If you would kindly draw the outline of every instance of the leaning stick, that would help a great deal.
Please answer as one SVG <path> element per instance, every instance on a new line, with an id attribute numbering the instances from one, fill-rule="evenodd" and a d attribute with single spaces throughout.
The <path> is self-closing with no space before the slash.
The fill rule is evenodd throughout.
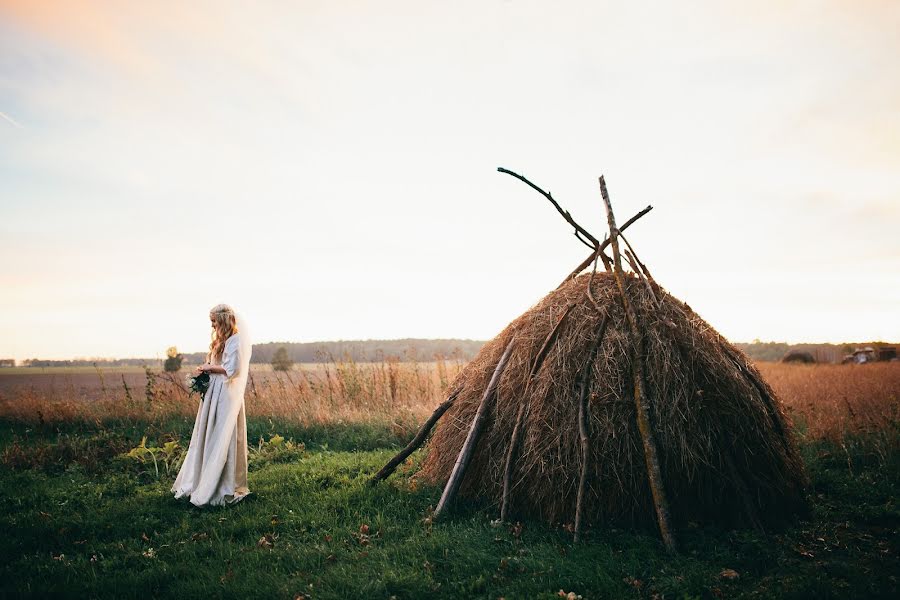
<path id="1" fill-rule="evenodd" d="M 570 280 L 575 277 L 594 262 L 598 254 L 601 254 L 605 265 L 608 259 L 605 254 L 602 254 L 605 249 L 611 242 L 611 238 L 607 238 L 593 251 L 591 255 L 587 258 L 569 274 L 557 288 L 561 287 Z M 640 218 L 652 210 L 653 206 L 648 206 L 636 214 L 622 225 L 619 231 L 623 231 Z"/>
<path id="2" fill-rule="evenodd" d="M 549 192 L 545 191 L 533 183 L 523 176 L 502 167 L 498 167 L 498 171 L 509 175 L 525 183 L 545 197 L 550 202 L 569 224 L 574 227 L 576 237 L 583 243 L 589 247 L 596 248 L 600 242 L 596 238 L 574 220 L 568 211 L 563 209 L 552 196 Z"/>
<path id="3" fill-rule="evenodd" d="M 631 333 L 631 337 L 633 388 L 637 422 L 643 445 L 650 486 L 661 536 L 666 547 L 672 552 L 675 548 L 675 541 L 670 525 L 668 502 L 666 496 L 660 469 L 657 448 L 650 424 L 649 408 L 644 397 L 643 382 L 643 367 L 641 338 L 636 315 L 628 299 L 618 242 L 619 231 L 616 226 L 613 212 L 603 175 L 599 179 L 602 198 L 605 202 L 615 267 L 615 276 L 620 293 L 623 307 Z"/>
<path id="4" fill-rule="evenodd" d="M 527 400 L 533 378 L 539 370 L 550 348 L 555 341 L 563 323 L 575 304 L 570 304 L 557 321 L 555 325 L 544 341 L 532 364 L 527 380 L 522 402 L 520 404 L 510 441 L 505 460 L 503 485 L 501 503 L 501 521 L 505 521 L 508 513 L 510 485 L 512 476 L 515 452 L 521 433 L 521 428 L 525 413 Z"/>
<path id="5" fill-rule="evenodd" d="M 661 303 L 654 289 L 655 286 L 658 291 L 659 288 L 645 264 L 639 258 L 636 252 L 626 237 L 620 233 L 620 237 L 625 243 L 627 247 L 626 254 L 630 256 L 637 265 L 638 269 L 635 269 L 646 285 L 650 295 L 657 307 L 661 307 Z"/>
<path id="6" fill-rule="evenodd" d="M 507 363 L 514 345 L 515 336 L 508 344 L 495 369 L 471 424 L 469 431 L 438 504 L 434 512 L 433 518 L 437 519 L 441 514 L 452 502 L 459 488 L 466 470 L 472 458 L 474 449 L 482 430 L 484 416 L 493 397 L 501 375 Z"/>
<path id="7" fill-rule="evenodd" d="M 604 314 L 596 337 L 588 354 L 589 358 L 581 376 L 579 405 L 578 424 L 582 457 L 582 462 L 576 501 L 576 511 L 574 529 L 574 543 L 578 542 L 580 538 L 581 526 L 583 518 L 583 504 L 588 468 L 588 463 L 590 451 L 589 438 L 589 428 L 588 399 L 590 384 L 590 374 L 596 355 L 605 333 L 608 323 L 608 314 Z"/>
<path id="8" fill-rule="evenodd" d="M 389 477 L 402 462 L 422 445 L 433 427 L 436 423 L 450 407 L 455 401 L 460 391 L 458 390 L 452 393 L 433 413 L 425 423 L 421 427 L 415 437 L 410 441 L 408 445 L 395 456 L 375 475 L 368 481 L 371 486 Z"/>
<path id="9" fill-rule="evenodd" d="M 624 249 L 624 253 L 627 261 L 632 268 L 632 269 L 638 276 L 647 291 L 655 306 L 660 307 L 660 303 L 651 285 L 650 281 L 642 272 L 640 268 L 640 262 L 634 254 L 632 250 Z"/>
<path id="10" fill-rule="evenodd" d="M 649 270 L 643 262 L 639 260 L 636 252 L 632 246 L 627 238 L 620 232 L 620 237 L 630 252 L 632 257 L 636 263 L 639 268 L 639 272 L 643 274 L 648 280 L 654 280 L 650 273 Z"/>

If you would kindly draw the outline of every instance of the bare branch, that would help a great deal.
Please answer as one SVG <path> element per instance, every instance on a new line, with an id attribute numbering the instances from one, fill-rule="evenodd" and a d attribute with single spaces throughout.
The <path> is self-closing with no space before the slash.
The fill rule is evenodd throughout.
<path id="1" fill-rule="evenodd" d="M 613 251 L 614 271 L 631 337 L 631 367 L 633 382 L 633 399 L 635 404 L 637 425 L 643 445 L 649 485 L 662 539 L 668 550 L 675 551 L 676 543 L 670 524 L 669 507 L 661 472 L 658 450 L 650 421 L 649 408 L 644 387 L 643 343 L 640 328 L 634 308 L 629 301 L 618 241 L 620 231 L 616 226 L 615 220 L 604 178 L 600 176 L 599 183 L 602 197 L 606 207 L 610 239 Z"/>
<path id="2" fill-rule="evenodd" d="M 575 233 L 575 237 L 586 246 L 592 249 L 593 250 L 596 246 L 583 238 L 576 229 Z"/>
<path id="3" fill-rule="evenodd" d="M 504 352 L 495 368 L 489 383 L 483 394 L 481 401 L 472 422 L 467 436 L 458 456 L 438 504 L 434 512 L 433 518 L 438 519 L 445 509 L 451 505 L 473 456 L 475 447 L 480 436 L 484 422 L 484 418 L 490 403 L 494 400 L 495 392 L 502 374 L 505 368 L 515 343 L 515 336 L 508 343 Z"/>
<path id="4" fill-rule="evenodd" d="M 511 481 L 514 465 L 515 455 L 521 433 L 521 428 L 527 408 L 527 403 L 532 380 L 540 369 L 550 349 L 554 343 L 565 320 L 575 305 L 570 303 L 545 339 L 533 361 L 519 408 L 505 460 L 503 486 L 501 504 L 500 520 L 505 521 L 507 517 L 510 495 Z"/>
<path id="5" fill-rule="evenodd" d="M 574 542 L 578 542 L 580 538 L 584 507 L 584 496 L 586 487 L 590 449 L 589 404 L 588 400 L 590 385 L 590 374 L 600 345 L 602 341 L 608 325 L 608 313 L 604 313 L 597 334 L 588 354 L 588 361 L 579 377 L 579 406 L 578 423 L 582 462 L 576 500 L 576 509 L 574 529 Z"/>
<path id="6" fill-rule="evenodd" d="M 417 434 L 409 443 L 406 447 L 393 458 L 375 475 L 369 480 L 369 484 L 373 485 L 380 481 L 385 479 L 391 475 L 397 467 L 401 463 L 424 443 L 429 432 L 437 422 L 452 405 L 454 403 L 459 392 L 457 390 L 450 395 L 446 401 L 439 405 L 428 420 L 422 425 Z"/>
<path id="7" fill-rule="evenodd" d="M 607 270 L 611 270 L 609 259 L 603 252 L 610 242 L 609 237 L 599 244 L 599 248 L 595 249 L 590 256 L 583 261 L 576 269 L 572 271 L 558 287 L 557 289 L 576 276 L 593 263 L 597 253 L 601 253 L 605 266 L 607 266 Z M 620 233 L 629 227 L 629 226 L 652 210 L 653 206 L 648 206 L 635 215 L 619 228 Z"/>
<path id="8" fill-rule="evenodd" d="M 523 176 L 499 166 L 498 171 L 509 175 L 523 182 L 544 196 L 550 202 L 569 224 L 575 228 L 576 236 L 580 235 L 590 241 L 589 247 L 594 248 L 598 247 L 599 241 L 584 228 L 573 219 L 568 211 L 564 210 L 556 201 L 549 192 L 545 191 L 533 183 Z M 578 238 L 583 242 L 585 241 Z"/>

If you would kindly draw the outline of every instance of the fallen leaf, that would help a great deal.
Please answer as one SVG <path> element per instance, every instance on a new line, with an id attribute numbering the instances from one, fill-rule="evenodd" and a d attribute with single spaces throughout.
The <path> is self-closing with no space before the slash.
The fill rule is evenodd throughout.
<path id="1" fill-rule="evenodd" d="M 720 572 L 719 577 L 730 580 L 738 579 L 740 576 L 738 572 L 732 569 L 725 569 Z"/>

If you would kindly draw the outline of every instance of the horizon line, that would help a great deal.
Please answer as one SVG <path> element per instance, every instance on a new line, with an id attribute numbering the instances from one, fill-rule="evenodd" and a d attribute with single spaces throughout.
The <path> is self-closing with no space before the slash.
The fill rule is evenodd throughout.
<path id="1" fill-rule="evenodd" d="M 470 338 L 410 338 L 384 338 L 321 340 L 309 342 L 279 341 L 270 341 L 254 343 L 254 347 L 274 344 L 297 345 L 309 345 L 335 343 L 395 342 L 412 341 L 429 341 L 474 342 L 484 344 L 492 340 L 481 340 Z M 893 342 L 881 340 L 832 342 L 826 341 L 795 341 L 797 342 L 755 339 L 751 341 L 727 341 L 736 345 L 754 345 L 783 344 L 789 346 L 800 346 L 804 345 L 819 346 L 835 346 L 892 345 L 900 345 L 900 342 Z M 130 360 L 165 360 L 162 356 L 151 357 L 147 356 L 73 356 L 62 358 L 43 358 L 36 356 L 21 359 L 13 357 L 5 357 L 0 354 L 0 360 L 8 360 L 12 358 L 17 364 L 27 360 L 66 361 L 107 361 Z M 182 355 L 203 354 L 204 350 L 182 351 Z"/>

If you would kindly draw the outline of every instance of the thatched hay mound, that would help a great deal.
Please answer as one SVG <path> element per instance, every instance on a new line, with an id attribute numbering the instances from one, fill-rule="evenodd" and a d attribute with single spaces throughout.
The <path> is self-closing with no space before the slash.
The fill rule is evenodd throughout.
<path id="1" fill-rule="evenodd" d="M 803 508 L 804 473 L 782 405 L 747 358 L 683 303 L 656 286 L 658 305 L 643 281 L 632 274 L 625 276 L 627 292 L 643 332 L 646 395 L 674 526 L 691 521 L 726 525 L 770 524 L 785 520 Z M 512 336 L 517 337 L 509 361 L 501 377 L 496 398 L 460 488 L 460 495 L 500 504 L 505 460 L 520 403 L 528 404 L 512 480 L 510 510 L 515 517 L 532 516 L 554 523 L 573 523 L 582 458 L 578 429 L 578 376 L 586 366 L 601 317 L 585 294 L 591 275 L 581 275 L 550 294 L 489 342 L 452 384 L 458 398 L 436 427 L 420 476 L 438 484 L 447 480 L 493 371 Z M 656 521 L 633 396 L 628 328 L 614 276 L 597 272 L 591 283 L 593 296 L 609 317 L 609 325 L 590 371 L 589 422 L 590 453 L 585 494 L 584 520 L 595 524 L 617 522 L 655 526 Z M 529 369 L 545 339 L 569 304 L 574 305 L 542 365 L 525 393 Z"/>
<path id="2" fill-rule="evenodd" d="M 784 363 L 793 363 L 795 362 L 809 364 L 817 363 L 815 357 L 809 352 L 797 350 L 787 352 L 781 360 Z"/>

